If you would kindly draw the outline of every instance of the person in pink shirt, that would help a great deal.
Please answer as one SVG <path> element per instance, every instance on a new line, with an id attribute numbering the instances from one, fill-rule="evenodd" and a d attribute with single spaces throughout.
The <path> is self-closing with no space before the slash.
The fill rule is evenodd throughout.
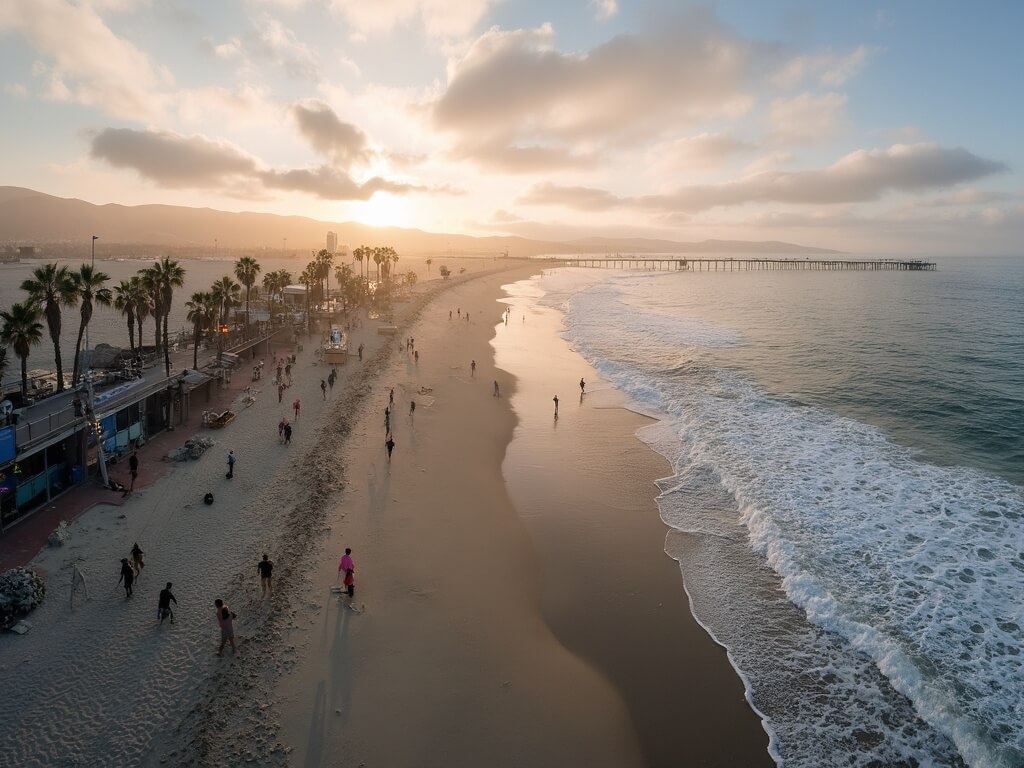
<path id="1" fill-rule="evenodd" d="M 340 559 L 338 572 L 340 576 L 344 572 L 344 578 L 343 583 L 347 590 L 349 597 L 354 597 L 354 562 L 351 556 L 351 549 L 346 547 L 345 553 Z"/>

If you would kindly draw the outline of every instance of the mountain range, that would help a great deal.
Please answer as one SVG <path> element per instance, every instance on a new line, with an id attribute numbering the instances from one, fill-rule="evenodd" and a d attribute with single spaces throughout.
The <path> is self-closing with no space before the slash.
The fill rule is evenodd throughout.
<path id="1" fill-rule="evenodd" d="M 98 205 L 77 199 L 56 197 L 22 187 L 0 186 L 0 244 L 39 247 L 43 255 L 52 252 L 66 256 L 83 254 L 89 250 L 93 233 L 101 236 L 106 254 L 148 250 L 155 248 L 197 253 L 210 253 L 216 244 L 217 249 L 281 253 L 287 239 L 288 251 L 303 253 L 324 247 L 327 231 L 336 232 L 339 245 L 387 244 L 405 253 L 506 254 L 522 258 L 547 253 L 647 253 L 830 254 L 839 252 L 775 241 L 710 240 L 689 242 L 643 238 L 615 238 L 595 237 L 561 241 L 536 240 L 515 236 L 476 237 L 396 227 L 375 227 L 352 222 L 327 222 L 304 217 L 248 212 L 227 212 L 214 209 L 164 205 Z"/>

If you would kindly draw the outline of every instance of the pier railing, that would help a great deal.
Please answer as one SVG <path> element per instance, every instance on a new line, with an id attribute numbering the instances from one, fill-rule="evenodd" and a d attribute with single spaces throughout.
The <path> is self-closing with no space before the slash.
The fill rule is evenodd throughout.
<path id="1" fill-rule="evenodd" d="M 568 258 L 563 260 L 566 265 L 571 266 L 656 271 L 759 271 L 764 270 L 829 271 L 936 271 L 936 263 L 918 260 L 878 259 L 871 260 L 853 259 L 727 257 L 710 257 L 692 258 L 645 256 L 606 256 Z"/>

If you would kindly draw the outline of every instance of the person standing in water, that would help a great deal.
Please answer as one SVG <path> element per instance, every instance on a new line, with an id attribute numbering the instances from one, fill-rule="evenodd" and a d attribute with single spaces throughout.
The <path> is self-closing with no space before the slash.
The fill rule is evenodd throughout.
<path id="1" fill-rule="evenodd" d="M 262 592 L 262 596 L 265 597 L 269 591 L 271 595 L 273 594 L 272 583 L 273 562 L 269 560 L 268 556 L 265 552 L 257 566 L 260 576 Z"/>
<path id="2" fill-rule="evenodd" d="M 475 359 L 474 359 L 472 360 L 471 361 L 471 377 L 475 377 L 475 373 L 476 365 Z"/>
<path id="3" fill-rule="evenodd" d="M 354 597 L 354 562 L 351 556 L 352 548 L 346 548 L 345 553 L 340 560 L 338 572 L 340 577 L 344 573 L 344 578 L 343 583 L 350 598 Z"/>
<path id="4" fill-rule="evenodd" d="M 171 625 L 175 623 L 173 612 L 170 606 L 171 602 L 177 603 L 175 596 L 171 593 L 172 582 L 167 582 L 165 588 L 159 593 L 158 602 L 158 613 L 159 623 L 162 625 L 165 618 L 169 617 Z"/>
<path id="5" fill-rule="evenodd" d="M 554 415 L 557 419 L 559 408 L 559 399 L 557 395 L 553 396 L 554 410 Z"/>
<path id="6" fill-rule="evenodd" d="M 130 598 L 133 593 L 133 585 L 135 577 L 135 573 L 127 558 L 121 558 L 121 565 L 120 576 L 117 584 L 120 584 L 123 582 L 126 594 L 126 599 Z"/>

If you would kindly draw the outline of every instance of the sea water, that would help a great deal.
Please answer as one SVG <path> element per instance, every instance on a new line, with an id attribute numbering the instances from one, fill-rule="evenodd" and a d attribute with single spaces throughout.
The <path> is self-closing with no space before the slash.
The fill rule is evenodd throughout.
<path id="1" fill-rule="evenodd" d="M 785 766 L 1024 766 L 1024 300 L 1024 259 L 949 259 L 935 272 L 820 272 L 630 273 L 572 269 L 549 270 L 538 282 L 544 304 L 564 310 L 565 337 L 636 408 L 660 419 L 639 436 L 670 460 L 674 474 L 659 481 L 661 517 L 671 528 L 665 551 L 677 559 L 695 618 L 726 648 L 771 736 L 770 753 Z"/>

